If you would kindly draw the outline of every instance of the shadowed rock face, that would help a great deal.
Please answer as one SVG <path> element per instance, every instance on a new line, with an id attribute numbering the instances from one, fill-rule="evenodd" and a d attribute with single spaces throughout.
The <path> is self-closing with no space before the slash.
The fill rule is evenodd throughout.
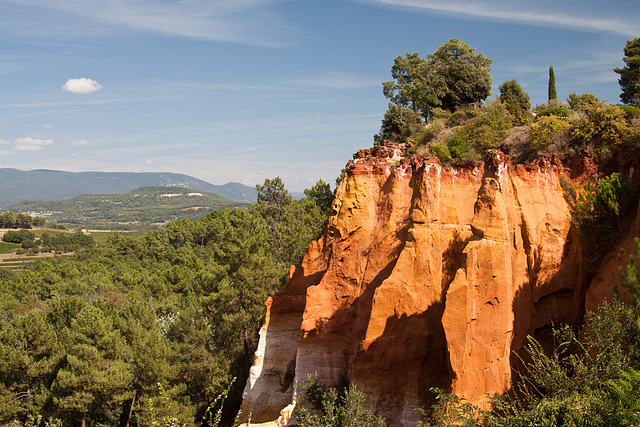
<path id="1" fill-rule="evenodd" d="M 562 165 L 546 158 L 526 166 L 511 167 L 509 158 L 500 152 L 490 152 L 481 168 L 443 168 L 436 159 L 403 159 L 403 146 L 392 144 L 358 152 L 348 164 L 346 176 L 338 189 L 323 238 L 309 246 L 302 265 L 293 271 L 287 284 L 266 302 L 267 316 L 261 332 L 259 348 L 243 395 L 242 415 L 255 423 L 288 424 L 301 383 L 316 372 L 322 382 L 331 384 L 343 374 L 366 393 L 369 404 L 388 419 L 389 425 L 414 425 L 417 418 L 412 409 L 430 403 L 429 387 L 451 388 L 455 394 L 473 401 L 482 401 L 484 393 L 501 393 L 509 387 L 513 352 L 521 349 L 526 336 L 554 322 L 579 323 L 584 312 L 588 279 L 582 271 L 581 252 L 571 229 L 570 212 L 559 182 Z M 592 298 L 604 298 L 608 295 L 605 289 Z"/>

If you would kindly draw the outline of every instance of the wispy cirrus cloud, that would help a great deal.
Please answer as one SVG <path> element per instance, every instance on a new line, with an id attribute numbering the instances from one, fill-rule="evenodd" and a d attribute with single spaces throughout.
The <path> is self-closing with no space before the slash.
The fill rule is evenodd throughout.
<path id="1" fill-rule="evenodd" d="M 364 3 L 375 4 L 455 15 L 475 19 L 484 19 L 494 21 L 502 21 L 539 26 L 567 28 L 591 32 L 606 32 L 618 34 L 630 37 L 636 37 L 638 33 L 638 22 L 640 22 L 640 13 L 637 7 L 625 7 L 616 9 L 625 12 L 613 12 L 606 2 L 590 0 L 569 0 L 562 2 L 547 0 L 542 0 L 534 2 L 516 2 L 508 0 L 484 0 L 474 1 L 452 0 L 446 2 L 430 0 L 358 0 Z"/>
<path id="2" fill-rule="evenodd" d="M 13 4 L 44 9 L 51 9 L 108 26 L 126 27 L 135 30 L 202 39 L 262 45 L 279 45 L 286 42 L 286 38 L 282 36 L 282 31 L 291 29 L 281 15 L 272 10 L 271 5 L 292 0 L 189 0 L 174 2 L 155 0 L 72 0 L 58 1 L 36 0 L 4 0 Z M 78 24 L 84 27 L 85 21 Z"/>

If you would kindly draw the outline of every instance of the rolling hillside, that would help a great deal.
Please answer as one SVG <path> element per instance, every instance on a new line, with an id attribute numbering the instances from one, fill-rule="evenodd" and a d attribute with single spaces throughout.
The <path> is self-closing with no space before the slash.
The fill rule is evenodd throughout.
<path id="1" fill-rule="evenodd" d="M 69 227 L 79 227 L 97 229 L 143 229 L 147 226 L 183 219 L 197 219 L 212 211 L 227 208 L 246 208 L 250 204 L 237 202 L 212 193 L 179 187 L 145 187 L 121 194 L 86 194 L 71 199 L 56 201 L 28 201 L 15 204 L 3 209 L 14 212 L 23 212 L 45 217 L 48 221 L 63 224 Z"/>
<path id="2" fill-rule="evenodd" d="M 21 202 L 31 200 L 63 200 L 86 194 L 111 194 L 124 193 L 143 187 L 181 187 L 216 194 L 235 201 L 245 203 L 252 203 L 256 201 L 257 194 L 255 189 L 239 183 L 229 183 L 222 185 L 214 185 L 184 174 L 168 173 L 83 172 L 70 172 L 47 170 L 22 171 L 8 168 L 0 168 L 0 209 Z"/>

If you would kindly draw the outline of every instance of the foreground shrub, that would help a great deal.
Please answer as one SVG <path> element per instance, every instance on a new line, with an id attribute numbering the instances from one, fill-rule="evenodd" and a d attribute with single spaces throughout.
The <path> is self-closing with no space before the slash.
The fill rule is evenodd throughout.
<path id="1" fill-rule="evenodd" d="M 530 135 L 532 148 L 538 153 L 544 152 L 554 142 L 566 137 L 567 136 L 570 125 L 569 119 L 565 117 L 551 116 L 538 117 L 535 123 L 530 125 Z"/>
<path id="2" fill-rule="evenodd" d="M 305 395 L 296 409 L 295 415 L 296 419 L 296 425 L 300 427 L 382 427 L 386 426 L 384 418 L 375 416 L 372 411 L 364 407 L 365 395 L 353 385 L 343 383 L 345 379 L 332 387 L 327 387 L 320 384 L 317 377 L 308 379 L 307 384 L 303 385 Z"/>
<path id="3" fill-rule="evenodd" d="M 488 150 L 498 148 L 500 142 L 506 138 L 508 129 L 513 126 L 513 117 L 502 103 L 498 102 L 492 102 L 487 105 L 475 111 L 477 114 L 462 125 L 456 133 L 466 140 L 470 148 L 472 148 L 481 155 L 484 155 Z"/>
<path id="4" fill-rule="evenodd" d="M 583 145 L 592 146 L 596 153 L 601 156 L 605 155 L 614 149 L 629 132 L 625 118 L 625 112 L 616 106 L 601 104 L 589 104 L 584 106 L 583 110 L 585 114 L 584 118 L 578 122 L 577 126 L 573 129 L 572 134 L 577 137 L 579 142 Z"/>

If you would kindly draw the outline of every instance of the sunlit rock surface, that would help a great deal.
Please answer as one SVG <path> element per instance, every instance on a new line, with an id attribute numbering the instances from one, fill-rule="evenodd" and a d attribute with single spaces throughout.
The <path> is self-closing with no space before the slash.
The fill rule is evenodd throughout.
<path id="1" fill-rule="evenodd" d="M 509 388 L 514 351 L 520 351 L 528 334 L 535 335 L 553 322 L 575 323 L 611 293 L 611 284 L 618 277 L 610 273 L 626 260 L 621 256 L 591 282 L 583 270 L 582 256 L 571 221 L 571 213 L 560 184 L 563 166 L 552 158 L 543 158 L 530 165 L 512 167 L 508 157 L 498 151 L 487 154 L 483 167 L 467 168 L 442 167 L 437 159 L 404 159 L 402 145 L 389 144 L 358 152 L 346 166 L 346 176 L 338 189 L 323 238 L 309 246 L 302 265 L 293 271 L 287 284 L 267 301 L 267 317 L 260 334 L 260 344 L 244 391 L 241 422 L 278 426 L 290 425 L 298 393 L 309 375 L 317 375 L 323 383 L 332 384 L 343 374 L 367 394 L 367 403 L 392 426 L 414 425 L 418 415 L 411 410 L 431 402 L 430 387 L 450 388 L 459 396 L 481 403 L 487 393 L 501 393 Z M 634 224 L 625 243 L 630 243 L 640 230 L 640 223 Z"/>

